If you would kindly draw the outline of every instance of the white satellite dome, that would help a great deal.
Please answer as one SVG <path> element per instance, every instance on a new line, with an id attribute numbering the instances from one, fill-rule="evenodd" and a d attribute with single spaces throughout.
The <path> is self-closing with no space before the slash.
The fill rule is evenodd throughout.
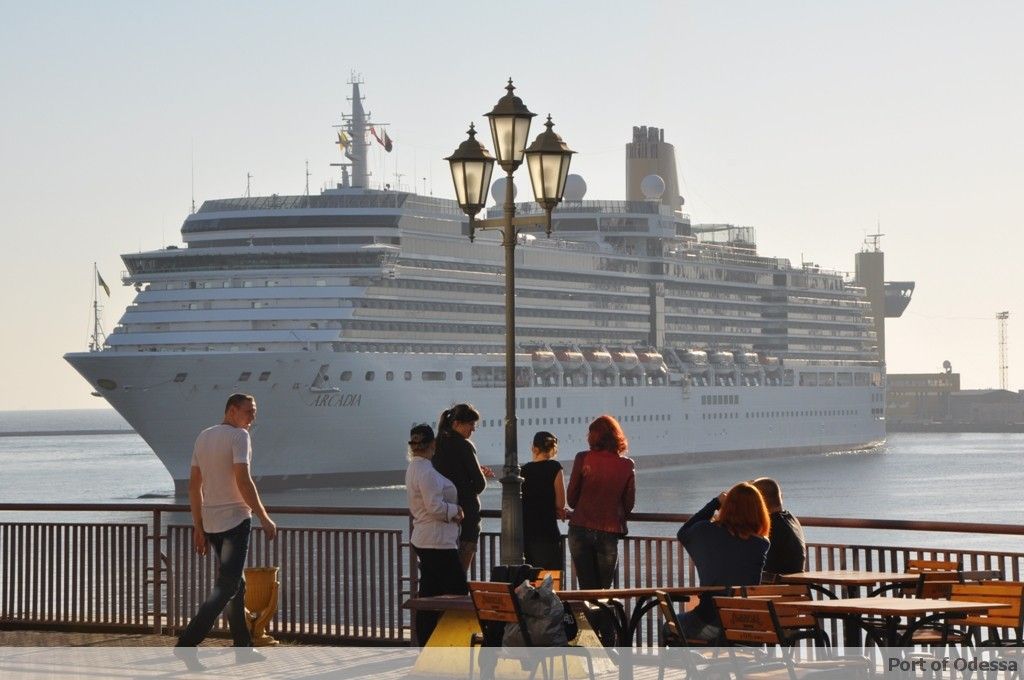
<path id="1" fill-rule="evenodd" d="M 500 177 L 492 183 L 491 190 L 491 195 L 496 204 L 500 205 L 504 204 L 506 188 L 507 177 Z M 517 192 L 517 188 L 514 181 L 512 187 L 513 199 L 515 199 Z"/>
<path id="2" fill-rule="evenodd" d="M 646 175 L 641 181 L 640 186 L 642 194 L 649 200 L 660 200 L 666 189 L 666 184 L 663 178 L 656 174 Z"/>
<path id="3" fill-rule="evenodd" d="M 569 174 L 566 179 L 565 187 L 563 196 L 565 201 L 581 201 L 585 196 L 587 189 L 586 183 L 582 176 L 578 174 Z"/>

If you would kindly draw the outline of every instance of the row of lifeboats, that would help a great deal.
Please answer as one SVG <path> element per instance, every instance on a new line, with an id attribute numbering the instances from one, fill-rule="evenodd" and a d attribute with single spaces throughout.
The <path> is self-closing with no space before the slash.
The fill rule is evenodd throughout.
<path id="1" fill-rule="evenodd" d="M 548 349 L 532 350 L 532 364 L 535 372 L 543 372 L 561 369 L 565 372 L 586 371 L 588 367 L 591 372 L 615 371 L 619 374 L 654 375 L 664 375 L 668 373 L 668 368 L 662 355 L 654 351 L 636 352 L 630 349 L 580 348 L 568 348 Z"/>

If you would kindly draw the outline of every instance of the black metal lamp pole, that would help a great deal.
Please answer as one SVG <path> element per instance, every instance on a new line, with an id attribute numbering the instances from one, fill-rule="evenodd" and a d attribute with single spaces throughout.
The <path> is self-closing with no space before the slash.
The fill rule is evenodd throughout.
<path id="1" fill-rule="evenodd" d="M 549 115 L 545 130 L 527 150 L 526 142 L 533 115 L 515 94 L 510 78 L 506 93 L 488 114 L 498 163 L 507 174 L 502 219 L 475 220 L 475 215 L 484 207 L 495 160 L 475 138 L 475 131 L 471 123 L 468 139 L 446 160 L 450 163 L 458 201 L 470 218 L 469 237 L 473 242 L 476 229 L 492 229 L 500 231 L 505 252 L 505 426 L 504 431 L 505 453 L 502 483 L 500 561 L 504 565 L 523 565 L 523 534 L 521 492 L 522 481 L 518 459 L 516 400 L 515 267 L 515 249 L 519 233 L 529 227 L 543 227 L 550 237 L 552 210 L 562 198 L 570 159 L 573 153 L 553 130 Z M 546 210 L 543 216 L 517 218 L 513 190 L 513 174 L 526 157 L 536 200 Z"/>

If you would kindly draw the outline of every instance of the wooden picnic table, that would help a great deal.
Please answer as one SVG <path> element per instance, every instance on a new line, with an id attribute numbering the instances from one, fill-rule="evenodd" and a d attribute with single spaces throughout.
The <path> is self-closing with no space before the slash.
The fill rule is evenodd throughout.
<path id="1" fill-rule="evenodd" d="M 779 583 L 798 584 L 806 584 L 812 589 L 830 599 L 841 597 L 848 599 L 862 597 L 862 589 L 880 584 L 909 584 L 917 582 L 920 578 L 920 573 L 892 572 L 842 569 L 838 570 L 814 570 L 778 576 Z M 844 644 L 847 649 L 860 649 L 862 641 L 860 627 L 848 623 L 844 628 Z M 835 590 L 827 586 L 833 586 L 839 589 L 840 595 L 836 594 Z"/>
<path id="2" fill-rule="evenodd" d="M 780 583 L 797 584 L 807 584 L 815 590 L 832 599 L 837 597 L 835 592 L 825 587 L 829 585 L 841 587 L 843 597 L 858 597 L 860 588 L 885 583 L 916 583 L 921 575 L 917 573 L 893 572 L 884 572 L 865 570 L 814 570 L 791 574 L 781 575 L 777 578 Z"/>
<path id="3" fill-rule="evenodd" d="M 631 646 L 637 627 L 646 613 L 657 606 L 656 591 L 664 591 L 675 601 L 685 601 L 691 596 L 707 592 L 720 592 L 723 587 L 712 586 L 661 587 L 623 588 L 554 591 L 562 602 L 587 602 L 607 612 L 612 616 L 616 627 L 616 643 L 620 646 Z M 440 595 L 436 596 L 411 598 L 402 606 L 415 610 L 450 611 L 475 611 L 470 595 Z M 627 615 L 625 601 L 634 600 L 632 608 Z"/>
<path id="4" fill-rule="evenodd" d="M 914 633 L 923 626 L 957 614 L 979 614 L 994 609 L 1009 607 L 1007 603 L 979 602 L 911 597 L 878 596 L 806 601 L 787 602 L 786 607 L 806 611 L 820 617 L 840 617 L 844 619 L 848 628 L 862 628 L 878 646 L 894 647 L 911 646 Z M 877 628 L 866 625 L 862 618 L 866 616 L 882 617 L 885 631 L 880 632 Z M 905 617 L 909 622 L 901 633 L 898 622 Z"/>
<path id="5" fill-rule="evenodd" d="M 616 641 L 618 646 L 631 647 L 639 624 L 646 613 L 657 606 L 656 592 L 664 590 L 673 601 L 686 601 L 692 596 L 707 592 L 720 592 L 724 588 L 720 586 L 669 586 L 663 587 L 614 588 L 609 589 L 567 590 L 556 591 L 556 595 L 564 602 L 587 602 L 611 614 L 616 624 Z M 631 612 L 626 614 L 625 600 L 634 600 Z"/>

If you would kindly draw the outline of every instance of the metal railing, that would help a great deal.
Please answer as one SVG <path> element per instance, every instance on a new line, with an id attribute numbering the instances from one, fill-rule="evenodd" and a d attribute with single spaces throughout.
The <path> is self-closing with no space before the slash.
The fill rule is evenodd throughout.
<path id="1" fill-rule="evenodd" d="M 124 522 L 0 521 L 0 627 L 107 630 L 172 634 L 181 630 L 211 588 L 216 569 L 213 560 L 193 553 L 187 504 L 0 504 L 0 513 L 45 513 L 48 520 L 65 513 L 130 513 L 134 519 Z M 402 604 L 417 588 L 416 562 L 408 543 L 408 528 L 282 527 L 275 542 L 266 541 L 260 528 L 253 529 L 248 566 L 280 566 L 279 608 L 271 629 L 275 636 L 285 639 L 368 644 L 408 644 L 411 619 Z M 900 571 L 909 559 L 956 559 L 965 570 L 1001 570 L 1007 580 L 1022 580 L 1024 552 L 828 543 L 807 544 L 808 568 Z M 621 542 L 617 586 L 630 587 L 697 584 L 696 568 L 674 536 L 629 536 Z M 804 527 L 1024 536 L 1024 525 L 801 517 Z M 345 518 L 394 518 L 409 523 L 406 508 L 338 508 L 270 507 L 274 517 Z M 470 577 L 485 580 L 498 561 L 498 534 L 484 531 Z M 635 644 L 648 647 L 657 643 L 657 614 L 652 610 L 638 630 Z M 636 513 L 630 521 L 679 526 L 689 515 Z M 565 584 L 576 583 L 567 555 Z M 840 640 L 841 626 L 832 623 L 831 638 Z M 498 518 L 498 511 L 484 510 L 484 518 Z M 168 513 L 181 513 L 169 524 Z M 149 521 L 137 521 L 140 514 L 151 516 Z"/>

